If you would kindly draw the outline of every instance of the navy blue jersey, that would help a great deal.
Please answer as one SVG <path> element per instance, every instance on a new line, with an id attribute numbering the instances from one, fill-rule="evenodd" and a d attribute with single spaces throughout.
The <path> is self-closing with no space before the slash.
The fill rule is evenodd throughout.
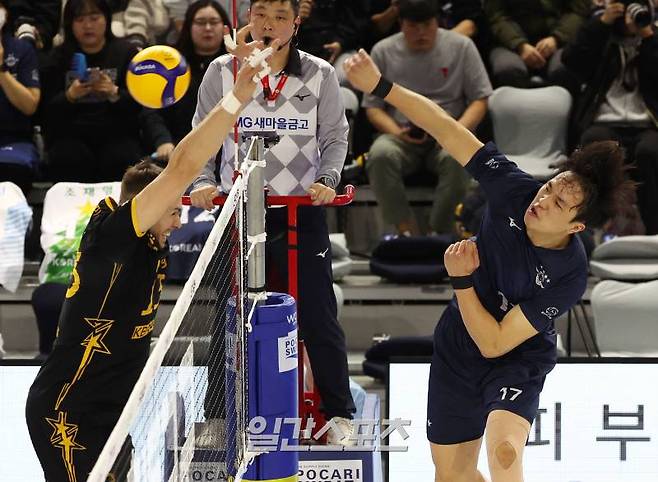
<path id="1" fill-rule="evenodd" d="M 38 64 L 36 51 L 28 41 L 15 38 L 6 34 L 2 38 L 2 44 L 4 48 L 4 57 L 3 61 L 9 72 L 19 83 L 28 88 L 40 88 Z M 22 113 L 11 103 L 2 89 L 0 89 L 0 136 L 12 138 L 16 136 L 26 140 L 31 138 L 32 129 L 30 117 Z"/>
<path id="2" fill-rule="evenodd" d="M 586 253 L 579 238 L 573 235 L 565 249 L 548 249 L 534 246 L 526 234 L 523 216 L 542 184 L 521 170 L 501 153 L 493 143 L 488 143 L 475 154 L 465 168 L 482 186 L 488 201 L 477 238 L 480 266 L 473 276 L 475 290 L 484 307 L 499 322 L 515 305 L 519 305 L 526 318 L 539 333 L 502 357 L 509 359 L 522 359 L 539 364 L 546 372 L 554 366 L 556 359 L 556 336 L 554 320 L 567 311 L 580 300 L 586 288 L 588 268 Z M 457 346 L 468 346 L 471 352 L 478 350 L 472 339 L 464 344 L 464 336 L 469 337 L 458 309 L 456 296 L 440 322 L 453 324 L 450 330 L 442 330 L 443 336 L 456 336 L 463 339 Z"/>

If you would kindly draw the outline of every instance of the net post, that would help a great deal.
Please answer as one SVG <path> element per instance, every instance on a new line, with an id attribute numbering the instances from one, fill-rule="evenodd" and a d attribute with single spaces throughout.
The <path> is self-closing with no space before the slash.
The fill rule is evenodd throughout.
<path id="1" fill-rule="evenodd" d="M 254 163 L 253 169 L 249 174 L 247 186 L 247 233 L 249 239 L 253 239 L 265 233 L 265 204 L 264 181 L 264 168 L 261 164 L 264 160 L 264 138 L 254 136 L 250 151 L 247 155 L 248 160 Z M 248 260 L 248 288 L 250 295 L 265 292 L 265 243 L 257 242 Z"/>

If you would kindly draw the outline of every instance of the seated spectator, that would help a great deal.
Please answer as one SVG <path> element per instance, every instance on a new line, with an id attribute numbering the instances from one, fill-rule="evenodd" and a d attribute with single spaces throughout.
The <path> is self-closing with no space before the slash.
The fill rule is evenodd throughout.
<path id="1" fill-rule="evenodd" d="M 44 102 L 43 111 L 45 139 L 49 161 L 49 177 L 55 181 L 98 182 L 120 180 L 126 168 L 140 158 L 142 153 L 139 134 L 139 115 L 141 108 L 131 97 L 125 86 L 126 68 L 137 50 L 123 39 L 116 39 L 110 31 L 111 11 L 106 0 L 68 0 L 64 10 L 64 43 L 53 51 L 50 62 L 43 67 Z"/>
<path id="2" fill-rule="evenodd" d="M 372 50 L 372 58 L 387 79 L 429 97 L 446 110 L 470 130 L 475 130 L 486 114 L 488 97 L 492 90 L 484 65 L 474 44 L 469 38 L 451 31 L 438 28 L 437 9 L 432 0 L 400 0 L 401 32 L 377 43 Z M 469 180 L 462 167 L 424 132 L 413 126 L 398 112 L 373 95 L 366 95 L 363 102 L 369 120 L 381 134 L 372 145 L 366 166 L 367 172 L 385 221 L 396 226 L 400 234 L 416 234 L 416 228 L 405 192 L 404 177 L 425 169 L 438 176 L 429 225 L 435 233 L 452 233 L 455 207 L 463 198 Z"/>
<path id="3" fill-rule="evenodd" d="M 637 25 L 626 12 L 624 3 L 610 3 L 601 14 L 593 16 L 583 27 L 574 42 L 565 48 L 563 58 L 565 65 L 585 83 L 585 88 L 574 109 L 572 120 L 574 133 L 583 145 L 599 140 L 617 140 L 627 149 L 629 158 L 636 166 L 630 173 L 640 184 L 637 192 L 639 210 L 648 234 L 658 234 L 658 129 L 656 123 L 658 116 L 658 37 L 651 24 Z M 650 0 L 638 0 L 647 8 L 651 7 Z"/>
<path id="4" fill-rule="evenodd" d="M 17 39 L 12 35 L 11 22 L 6 6 L 6 0 L 0 0 L 0 19 L 4 19 L 2 23 L 0 42 L 0 180 L 13 182 L 25 192 L 30 188 L 39 159 L 37 150 L 32 141 L 32 130 L 31 117 L 36 111 L 40 97 L 38 64 L 35 50 L 32 44 L 25 40 Z"/>
<path id="5" fill-rule="evenodd" d="M 479 38 L 485 22 L 480 0 L 461 0 L 453 2 L 446 0 L 436 0 L 441 13 L 439 20 L 439 26 L 467 36 L 477 42 Z M 368 51 L 378 41 L 399 32 L 399 0 L 369 0 L 369 21 L 365 28 L 367 30 L 365 44 Z"/>
<path id="6" fill-rule="evenodd" d="M 188 8 L 195 0 L 162 0 L 163 4 L 168 8 L 170 16 L 173 20 L 177 31 L 181 32 L 183 28 L 184 19 Z M 250 0 L 235 0 L 237 5 L 238 28 L 245 25 L 249 22 L 249 16 Z M 233 0 L 220 0 L 220 4 L 224 10 L 229 15 L 229 19 L 233 22 Z"/>
<path id="7" fill-rule="evenodd" d="M 58 33 L 62 8 L 62 0 L 7 0 L 6 7 L 9 9 L 10 15 L 16 20 L 12 23 L 15 30 L 15 36 L 20 39 L 30 41 L 37 49 L 46 51 L 51 49 L 54 36 Z"/>
<path id="8" fill-rule="evenodd" d="M 145 136 L 156 151 L 157 157 L 164 159 L 168 158 L 174 147 L 191 129 L 192 121 L 196 107 L 198 90 L 207 68 L 214 58 L 227 53 L 223 42 L 223 32 L 224 26 L 231 28 L 231 23 L 225 10 L 214 0 L 199 0 L 190 5 L 186 13 L 180 38 L 176 46 L 186 59 L 191 70 L 191 77 L 190 86 L 184 97 L 175 104 L 164 109 L 154 110 L 149 109 L 145 110 L 142 119 L 146 121 L 143 126 Z"/>
<path id="9" fill-rule="evenodd" d="M 489 55 L 493 83 L 496 87 L 505 85 L 523 88 L 531 87 L 535 85 L 559 85 L 575 93 L 579 88 L 573 78 L 561 63 L 562 47 L 573 40 L 578 30 L 590 14 L 592 0 L 549 0 L 541 2 L 529 2 L 525 0 L 484 0 L 484 9 L 495 45 Z M 537 75 L 542 81 L 533 84 L 532 80 Z"/>
<path id="10" fill-rule="evenodd" d="M 301 21 L 297 34 L 297 47 L 310 54 L 328 61 L 335 67 L 340 85 L 346 85 L 347 81 L 341 64 L 360 46 L 359 20 L 365 16 L 365 7 L 362 0 L 335 0 L 331 1 L 311 0 L 301 0 L 299 14 Z"/>

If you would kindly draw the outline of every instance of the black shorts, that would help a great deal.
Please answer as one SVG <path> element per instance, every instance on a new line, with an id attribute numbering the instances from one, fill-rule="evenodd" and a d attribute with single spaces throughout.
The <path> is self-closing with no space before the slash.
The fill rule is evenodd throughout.
<path id="1" fill-rule="evenodd" d="M 460 443 L 477 439 L 483 436 L 488 415 L 492 410 L 505 410 L 521 416 L 531 424 L 536 416 L 539 403 L 539 398 L 545 379 L 545 373 L 534 365 L 520 360 L 488 360 L 471 352 L 465 358 L 463 350 L 448 350 L 448 344 L 439 342 L 435 331 L 435 342 L 429 381 L 427 429 L 428 440 L 436 444 L 447 445 Z"/>
<path id="2" fill-rule="evenodd" d="M 26 408 L 26 420 L 31 440 L 43 470 L 46 482 L 80 482 L 85 481 L 97 460 L 114 426 L 114 423 L 98 423 L 98 417 L 103 414 L 88 411 L 54 410 L 46 408 L 40 401 L 35 401 L 32 397 L 28 397 Z M 132 448 L 129 436 L 121 451 Z M 124 480 L 125 476 L 115 474 L 115 481 Z M 47 405 L 52 408 L 52 403 Z"/>

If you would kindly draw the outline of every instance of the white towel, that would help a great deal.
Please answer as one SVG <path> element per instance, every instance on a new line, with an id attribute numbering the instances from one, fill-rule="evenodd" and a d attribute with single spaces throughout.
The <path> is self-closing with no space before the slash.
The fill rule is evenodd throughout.
<path id="1" fill-rule="evenodd" d="M 32 211 L 19 187 L 10 182 L 0 182 L 0 284 L 12 293 L 16 291 L 23 271 L 24 263 L 24 246 L 26 233 L 32 217 Z"/>

